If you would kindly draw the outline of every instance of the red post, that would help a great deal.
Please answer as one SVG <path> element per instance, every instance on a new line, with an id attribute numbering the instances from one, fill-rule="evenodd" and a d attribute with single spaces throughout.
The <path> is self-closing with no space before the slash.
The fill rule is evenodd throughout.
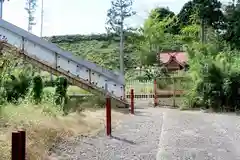
<path id="1" fill-rule="evenodd" d="M 131 109 L 130 107 L 131 114 L 134 114 L 134 89 L 131 89 L 130 94 L 130 100 L 131 100 L 130 105 Z"/>
<path id="2" fill-rule="evenodd" d="M 157 89 L 157 82 L 155 78 L 154 81 L 154 106 L 156 107 L 158 104 Z"/>
<path id="3" fill-rule="evenodd" d="M 18 132 L 12 132 L 12 160 L 20 160 L 21 155 L 20 154 L 21 150 L 20 152 L 20 133 Z"/>
<path id="4" fill-rule="evenodd" d="M 20 130 L 19 132 L 20 136 L 20 152 L 19 150 L 20 154 L 20 158 L 21 160 L 25 160 L 26 158 L 26 132 L 24 130 Z"/>
<path id="5" fill-rule="evenodd" d="M 110 136 L 111 134 L 111 100 L 109 96 L 107 96 L 106 99 L 106 132 L 107 136 Z"/>

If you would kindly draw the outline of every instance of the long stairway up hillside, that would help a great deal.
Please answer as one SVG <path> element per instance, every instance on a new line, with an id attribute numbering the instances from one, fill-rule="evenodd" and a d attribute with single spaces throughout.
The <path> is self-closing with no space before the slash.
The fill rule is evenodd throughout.
<path id="1" fill-rule="evenodd" d="M 71 52 L 64 51 L 54 44 L 40 38 L 10 23 L 4 20 L 0 19 L 0 39 L 5 49 L 12 49 L 14 53 L 15 53 L 23 57 L 32 64 L 37 66 L 44 70 L 48 71 L 56 75 L 62 75 L 67 77 L 71 83 L 91 92 L 94 93 L 108 94 L 110 96 L 123 104 L 127 104 L 124 100 L 124 75 L 118 75 L 95 64 L 85 60 L 79 59 L 73 56 Z"/>

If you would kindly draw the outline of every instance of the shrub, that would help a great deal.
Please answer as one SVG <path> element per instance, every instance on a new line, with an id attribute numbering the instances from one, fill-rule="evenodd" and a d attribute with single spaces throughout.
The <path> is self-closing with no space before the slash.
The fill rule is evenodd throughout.
<path id="1" fill-rule="evenodd" d="M 10 75 L 6 81 L 4 83 L 5 96 L 8 102 L 18 102 L 19 98 L 20 98 L 24 99 L 27 94 L 29 90 L 31 85 L 31 81 L 32 77 L 26 74 L 22 73 L 21 72 L 18 76 L 12 75 Z"/>
<path id="2" fill-rule="evenodd" d="M 55 101 L 56 105 L 60 105 L 63 106 L 63 111 L 67 110 L 68 109 L 64 107 L 64 104 L 67 104 L 68 99 L 67 95 L 68 81 L 65 77 L 59 77 L 56 82 L 56 86 L 55 93 L 56 98 Z"/>
<path id="3" fill-rule="evenodd" d="M 32 90 L 33 98 L 36 104 L 41 103 L 42 99 L 43 89 L 43 85 L 42 78 L 38 75 L 39 76 L 35 76 L 33 79 L 33 86 Z"/>
<path id="4" fill-rule="evenodd" d="M 238 100 L 239 94 L 237 89 L 240 88 L 240 68 L 237 64 L 239 63 L 240 58 L 239 53 L 235 54 L 234 51 L 227 51 L 216 53 L 214 49 L 212 53 L 211 47 L 205 46 L 201 46 L 199 50 L 196 46 L 194 50 L 189 51 L 191 56 L 190 63 L 190 68 L 189 73 L 192 80 L 192 83 L 189 84 L 189 90 L 186 95 L 187 103 L 191 107 L 200 107 L 211 108 L 214 110 L 220 110 L 227 106 L 229 109 L 229 107 L 233 110 L 240 108 Z"/>

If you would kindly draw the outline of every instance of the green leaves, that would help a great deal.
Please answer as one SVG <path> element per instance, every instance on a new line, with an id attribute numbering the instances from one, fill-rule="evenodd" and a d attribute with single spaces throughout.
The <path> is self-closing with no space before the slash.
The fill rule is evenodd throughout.
<path id="1" fill-rule="evenodd" d="M 240 8 L 239 6 L 240 2 L 238 1 L 237 0 L 236 4 L 231 3 L 225 7 L 225 19 L 226 19 L 224 27 L 225 31 L 223 35 L 223 38 L 228 41 L 231 45 L 231 47 L 232 49 L 237 48 L 235 49 L 240 49 L 240 38 L 239 40 L 240 34 Z"/>
<path id="2" fill-rule="evenodd" d="M 203 45 L 198 43 L 194 43 L 188 48 L 189 58 L 189 63 L 190 67 L 189 74 L 191 76 L 193 83 L 189 87 L 190 89 L 187 98 L 192 105 L 197 103 L 198 105 L 206 107 L 210 107 L 216 110 L 218 110 L 225 106 L 230 107 L 234 109 L 234 107 L 239 107 L 238 100 L 237 101 L 238 93 L 238 89 L 240 86 L 239 80 L 240 76 L 240 72 L 239 61 L 240 60 L 239 51 L 232 51 L 227 48 L 223 50 L 218 47 L 214 44 Z"/>
<path id="3" fill-rule="evenodd" d="M 27 74 L 23 72 L 17 75 L 10 75 L 7 80 L 4 81 L 4 87 L 6 98 L 7 101 L 10 102 L 14 102 L 14 103 L 18 102 L 19 99 L 22 98 L 24 99 L 28 92 L 31 86 L 31 79 L 32 77 Z"/>
<path id="4" fill-rule="evenodd" d="M 171 11 L 167 8 L 160 7 L 153 9 L 150 14 L 149 17 L 149 18 L 154 19 L 158 21 L 161 21 L 165 19 L 166 18 L 173 18 L 171 17 L 175 16 L 174 12 Z"/>
<path id="5" fill-rule="evenodd" d="M 137 13 L 132 10 L 133 0 L 112 0 L 111 3 L 111 8 L 108 10 L 107 15 L 106 30 L 109 32 L 113 32 L 119 34 L 121 29 L 121 26 L 124 26 L 124 20 L 136 14 Z"/>
<path id="6" fill-rule="evenodd" d="M 195 24 L 191 25 L 189 25 L 183 28 L 182 28 L 180 32 L 182 36 L 181 35 L 181 40 L 186 43 L 188 44 L 194 42 L 199 41 L 200 39 L 199 32 L 200 34 L 200 26 Z"/>

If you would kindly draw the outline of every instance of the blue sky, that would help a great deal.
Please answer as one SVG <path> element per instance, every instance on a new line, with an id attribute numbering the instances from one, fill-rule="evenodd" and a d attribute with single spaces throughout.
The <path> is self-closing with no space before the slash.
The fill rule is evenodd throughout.
<path id="1" fill-rule="evenodd" d="M 105 32 L 106 13 L 110 6 L 110 0 L 68 0 L 69 3 L 66 3 L 66 0 L 44 0 L 44 16 L 43 35 L 46 36 L 56 35 L 75 34 L 83 34 L 100 33 Z M 180 10 L 184 3 L 189 0 L 135 0 L 134 5 L 134 9 L 138 14 L 127 21 L 128 25 L 136 26 L 140 25 L 144 20 L 148 14 L 151 9 L 158 6 L 167 7 L 167 6 L 173 11 L 177 13 Z M 4 2 L 3 15 L 3 19 L 20 27 L 27 30 L 27 13 L 24 9 L 26 0 L 11 0 Z M 37 25 L 33 27 L 33 33 L 39 36 L 40 32 L 40 24 L 41 0 L 38 0 L 38 7 L 36 13 L 35 12 Z"/>

